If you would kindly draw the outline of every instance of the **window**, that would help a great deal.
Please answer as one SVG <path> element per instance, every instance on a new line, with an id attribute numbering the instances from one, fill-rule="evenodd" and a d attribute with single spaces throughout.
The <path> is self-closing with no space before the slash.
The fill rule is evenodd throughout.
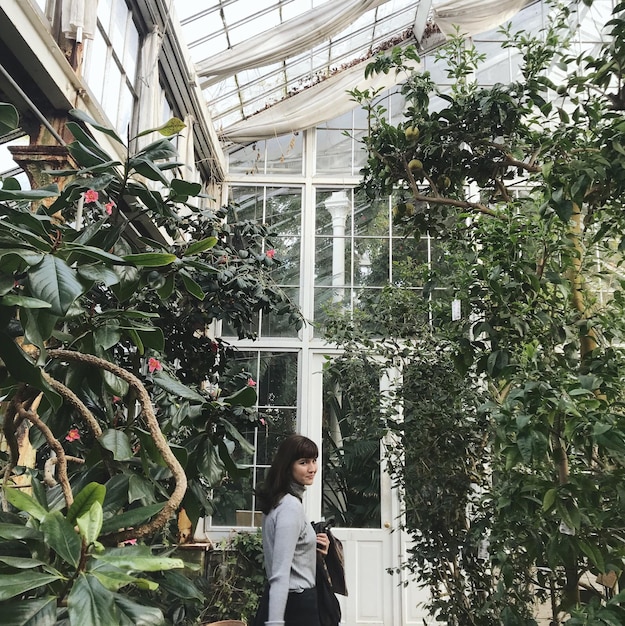
<path id="1" fill-rule="evenodd" d="M 260 522 L 260 514 L 256 507 L 254 492 L 257 484 L 263 480 L 265 472 L 271 462 L 279 444 L 286 435 L 296 432 L 297 416 L 298 352 L 242 351 L 237 354 L 231 365 L 232 370 L 248 372 L 256 383 L 258 398 L 258 412 L 263 424 L 259 428 L 253 424 L 239 426 L 247 441 L 254 446 L 254 452 L 250 454 L 240 453 L 234 460 L 249 472 L 247 479 L 240 481 L 227 478 L 213 492 L 213 503 L 212 526 L 258 526 Z"/>
<path id="2" fill-rule="evenodd" d="M 123 138 L 128 136 L 131 124 L 132 115 L 137 97 L 136 86 L 140 38 L 139 33 L 132 19 L 132 14 L 124 0 L 101 0 L 98 4 L 98 26 L 93 40 L 85 40 L 84 79 L 119 135 Z"/>

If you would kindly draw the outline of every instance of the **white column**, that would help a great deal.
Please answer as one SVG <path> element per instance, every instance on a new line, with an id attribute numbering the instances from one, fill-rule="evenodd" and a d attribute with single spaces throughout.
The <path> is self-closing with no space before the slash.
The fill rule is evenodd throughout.
<path id="1" fill-rule="evenodd" d="M 345 276 L 345 226 L 349 208 L 349 199 L 345 191 L 339 191 L 333 193 L 325 202 L 325 206 L 332 218 L 333 241 L 332 244 L 333 251 L 332 260 L 332 284 L 335 289 L 333 299 L 336 303 L 343 300 L 344 291 L 343 287 L 346 281 Z"/>

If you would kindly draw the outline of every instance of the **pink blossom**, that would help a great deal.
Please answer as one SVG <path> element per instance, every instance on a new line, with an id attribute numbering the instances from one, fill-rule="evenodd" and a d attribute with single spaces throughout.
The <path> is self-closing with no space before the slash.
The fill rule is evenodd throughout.
<path id="1" fill-rule="evenodd" d="M 121 542 L 121 545 L 136 545 L 137 543 L 137 539 L 135 538 L 131 539 L 129 539 Z"/>
<path id="2" fill-rule="evenodd" d="M 153 357 L 150 357 L 148 361 L 148 369 L 150 373 L 154 373 L 156 371 L 160 371 L 162 370 L 162 366 L 159 360 Z"/>
<path id="3" fill-rule="evenodd" d="M 262 424 L 260 425 L 266 426 L 267 423 L 265 419 L 261 417 L 259 420 L 259 422 Z"/>
<path id="4" fill-rule="evenodd" d="M 80 434 L 77 428 L 72 428 L 68 433 L 65 438 L 67 441 L 72 442 L 78 440 L 82 439 L 81 438 Z"/>
<path id="5" fill-rule="evenodd" d="M 108 215 L 111 215 L 114 207 L 115 206 L 114 202 L 110 201 L 104 205 L 105 210 Z"/>
<path id="6" fill-rule="evenodd" d="M 85 202 L 90 203 L 96 202 L 97 201 L 99 196 L 98 192 L 92 189 L 88 189 L 84 194 L 84 198 Z"/>
<path id="7" fill-rule="evenodd" d="M 115 402 L 119 402 L 121 399 L 121 398 L 115 395 L 112 396 L 112 400 L 115 404 Z"/>
<path id="8" fill-rule="evenodd" d="M 247 386 L 251 387 L 255 387 L 257 385 L 256 381 L 255 381 L 250 377 L 247 382 Z"/>
<path id="9" fill-rule="evenodd" d="M 273 259 L 276 253 L 276 250 L 274 249 L 269 249 L 265 253 L 268 258 Z"/>

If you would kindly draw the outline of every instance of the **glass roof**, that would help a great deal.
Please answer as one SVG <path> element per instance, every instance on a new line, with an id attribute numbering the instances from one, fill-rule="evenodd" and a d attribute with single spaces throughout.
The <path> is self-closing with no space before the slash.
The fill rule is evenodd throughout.
<path id="1" fill-rule="evenodd" d="M 225 71 L 216 76 L 210 76 L 210 72 L 199 77 L 214 124 L 218 131 L 226 128 L 322 79 L 341 71 L 383 49 L 404 41 L 419 41 L 426 22 L 432 0 L 380 0 L 370 2 L 371 8 L 346 27 L 304 50 L 260 67 L 232 72 Z M 210 70 L 212 60 L 230 49 L 245 48 L 246 42 L 265 35 L 270 36 L 273 30 L 286 22 L 296 20 L 308 12 L 337 6 L 337 0 L 208 0 L 200 3 L 187 0 L 176 0 L 176 10 L 193 65 Z M 351 4 L 345 0 L 340 0 L 343 5 Z"/>

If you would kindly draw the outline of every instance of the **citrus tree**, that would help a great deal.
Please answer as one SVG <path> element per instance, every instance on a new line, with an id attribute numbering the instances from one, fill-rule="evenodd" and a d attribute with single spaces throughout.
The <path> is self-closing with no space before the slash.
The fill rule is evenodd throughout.
<path id="1" fill-rule="evenodd" d="M 375 93 L 353 92 L 354 99 L 369 111 L 370 131 L 364 142 L 369 155 L 361 187 L 372 198 L 394 194 L 396 226 L 409 235 L 429 234 L 437 238 L 437 251 L 427 277 L 419 286 L 425 298 L 418 306 L 430 312 L 429 330 L 412 339 L 412 350 L 374 340 L 371 350 L 401 357 L 406 367 L 434 356 L 423 349 L 424 341 L 440 347 L 439 374 L 452 354 L 458 374 L 488 392 L 488 401 L 476 406 L 466 397 L 466 424 L 481 429 L 486 445 L 481 449 L 490 475 L 486 486 L 476 477 L 471 481 L 482 493 L 466 508 L 467 488 L 448 508 L 455 507 L 464 521 L 445 526 L 456 542 L 455 557 L 421 571 L 432 590 L 431 611 L 451 624 L 535 624 L 536 601 L 543 602 L 553 624 L 621 624 L 625 617 L 619 592 L 625 554 L 623 550 L 623 472 L 625 468 L 622 251 L 625 244 L 625 126 L 621 63 L 625 43 L 625 21 L 619 4 L 606 27 L 609 34 L 604 48 L 573 55 L 571 23 L 581 6 L 555 11 L 552 22 L 538 35 L 508 32 L 505 45 L 517 51 L 520 59 L 520 80 L 509 84 L 481 87 L 474 77 L 484 58 L 459 36 L 439 52 L 439 61 L 446 63 L 451 89 L 438 88 L 427 72 L 413 72 L 400 88 L 405 100 L 404 120 L 391 124 Z M 427 552 L 439 540 L 441 529 L 430 525 L 432 500 L 427 474 L 407 466 L 416 457 L 407 448 L 400 476 L 420 477 L 408 486 L 416 512 L 407 516 L 407 528 L 415 542 L 411 558 L 413 566 L 432 556 Z M 426 440 L 437 441 L 449 435 L 438 429 L 430 404 L 405 388 L 412 428 L 427 424 Z M 464 584 L 449 573 L 465 572 L 477 555 L 487 563 L 482 586 L 465 586 L 460 594 L 440 591 L 450 584 Z M 375 60 L 367 72 L 408 70 L 415 50 L 396 50 Z M 428 468 L 435 481 L 449 467 L 449 458 Z M 452 300 L 459 300 L 463 314 L 454 322 L 449 319 Z M 405 296 L 390 296 L 387 306 L 406 306 Z M 444 504 L 445 489 L 440 491 L 436 506 Z M 440 429 L 449 428 L 449 420 L 441 419 Z"/>

